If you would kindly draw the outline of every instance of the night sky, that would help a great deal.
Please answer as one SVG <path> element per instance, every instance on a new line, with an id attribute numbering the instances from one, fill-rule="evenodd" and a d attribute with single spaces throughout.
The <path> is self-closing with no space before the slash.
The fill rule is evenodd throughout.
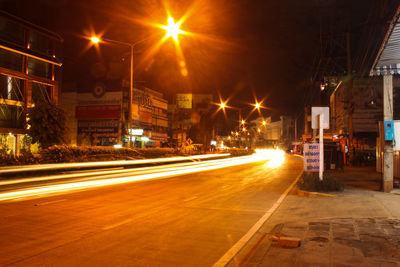
<path id="1" fill-rule="evenodd" d="M 263 105 L 269 107 L 263 114 L 287 114 L 291 115 L 301 112 L 304 105 L 315 97 L 315 91 L 323 74 L 322 67 L 318 67 L 319 59 L 328 53 L 325 45 L 328 41 L 320 37 L 331 33 L 342 34 L 347 31 L 351 32 L 351 41 L 353 69 L 361 73 L 365 71 L 382 37 L 383 30 L 393 12 L 392 7 L 398 1 L 378 0 L 303 0 L 270 1 L 266 0 L 193 0 L 189 1 L 129 0 L 88 0 L 84 1 L 50 0 L 24 1 L 20 0 L 0 0 L 2 9 L 59 33 L 64 39 L 63 63 L 63 84 L 78 83 L 85 73 L 90 72 L 90 66 L 97 61 L 117 58 L 121 60 L 128 59 L 129 50 L 122 47 L 100 47 L 100 51 L 88 46 L 88 41 L 84 38 L 94 32 L 103 33 L 103 37 L 131 43 L 146 40 L 136 46 L 135 57 L 135 79 L 137 83 L 162 92 L 168 96 L 183 92 L 209 93 L 220 94 L 223 99 L 231 98 L 229 105 L 244 106 L 248 103 L 254 103 L 254 96 L 259 100 L 265 99 Z M 164 30 L 150 26 L 148 22 L 166 24 L 167 18 L 167 11 L 177 20 L 188 14 L 180 28 L 196 35 L 180 36 L 180 45 L 186 61 L 188 76 L 181 75 L 173 40 L 167 40 L 154 54 L 149 52 L 152 48 L 165 34 Z M 361 56 L 368 54 L 368 59 Z M 335 71 L 342 74 L 340 69 Z"/>

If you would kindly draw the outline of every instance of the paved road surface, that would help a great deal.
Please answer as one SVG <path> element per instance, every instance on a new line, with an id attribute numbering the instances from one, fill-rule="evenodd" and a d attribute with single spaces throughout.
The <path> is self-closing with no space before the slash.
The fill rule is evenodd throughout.
<path id="1" fill-rule="evenodd" d="M 158 180 L 152 180 L 92 189 L 85 191 L 21 201 L 7 202 L 0 202 L 0 265 L 13 266 L 211 266 L 221 258 L 264 214 L 276 201 L 302 171 L 303 164 L 300 158 L 288 156 L 282 166 L 273 168 L 262 162 L 179 176 Z"/>

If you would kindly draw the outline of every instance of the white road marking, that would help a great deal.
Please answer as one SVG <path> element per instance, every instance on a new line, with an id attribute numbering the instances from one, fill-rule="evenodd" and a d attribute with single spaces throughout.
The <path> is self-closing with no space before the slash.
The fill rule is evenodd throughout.
<path id="1" fill-rule="evenodd" d="M 103 227 L 102 229 L 104 230 L 108 230 L 114 228 L 115 228 L 124 224 L 130 223 L 133 219 L 129 219 L 122 221 L 112 225 Z"/>
<path id="2" fill-rule="evenodd" d="M 52 204 L 65 201 L 68 199 L 59 199 L 61 200 L 57 200 L 40 203 L 34 205 L 38 206 L 42 206 L 45 205 Z"/>
<path id="3" fill-rule="evenodd" d="M 192 196 L 194 197 L 189 197 L 189 198 L 182 200 L 185 202 L 187 202 L 195 199 L 199 197 L 195 196 Z"/>
<path id="4" fill-rule="evenodd" d="M 303 173 L 301 172 L 290 186 L 286 190 L 269 210 L 254 224 L 246 234 L 227 251 L 212 267 L 219 267 L 226 266 L 233 258 L 246 244 L 252 237 L 271 216 L 281 204 L 287 195 L 292 189 L 295 185 Z"/>

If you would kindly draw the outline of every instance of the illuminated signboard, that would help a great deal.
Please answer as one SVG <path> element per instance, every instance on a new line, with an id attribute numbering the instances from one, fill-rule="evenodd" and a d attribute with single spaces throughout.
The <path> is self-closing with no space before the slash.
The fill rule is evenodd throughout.
<path id="1" fill-rule="evenodd" d="M 191 94 L 177 94 L 176 97 L 176 103 L 178 108 L 184 108 L 191 109 L 192 107 L 192 103 L 193 95 Z"/>
<path id="2" fill-rule="evenodd" d="M 142 129 L 129 129 L 129 133 L 132 135 L 140 136 L 143 135 L 144 130 Z"/>

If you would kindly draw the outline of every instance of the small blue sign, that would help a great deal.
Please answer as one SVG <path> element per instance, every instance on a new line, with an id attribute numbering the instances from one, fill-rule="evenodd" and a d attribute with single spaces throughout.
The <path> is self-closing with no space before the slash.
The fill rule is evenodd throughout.
<path id="1" fill-rule="evenodd" d="M 385 141 L 393 141 L 394 139 L 394 121 L 392 120 L 390 121 L 384 121 L 384 127 L 385 137 Z"/>

